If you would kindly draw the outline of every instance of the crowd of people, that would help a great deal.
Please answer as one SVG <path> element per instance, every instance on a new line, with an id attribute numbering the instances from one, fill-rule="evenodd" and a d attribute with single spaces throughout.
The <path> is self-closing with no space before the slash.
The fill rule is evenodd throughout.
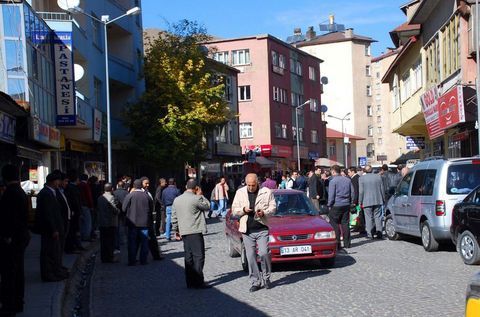
<path id="1" fill-rule="evenodd" d="M 148 254 L 155 260 L 163 260 L 157 237 L 163 238 L 167 241 L 183 241 L 185 252 L 186 283 L 188 288 L 206 288 L 211 287 L 203 281 L 203 268 L 205 257 L 203 234 L 207 232 L 205 217 L 225 218 L 228 204 L 232 206 L 232 212 L 240 217 L 240 230 L 243 235 L 249 266 L 250 278 L 252 285 L 250 291 L 256 291 L 262 287 L 269 288 L 271 266 L 268 255 L 268 216 L 275 212 L 275 204 L 271 189 L 297 189 L 305 192 L 319 210 L 326 212 L 336 233 L 338 247 L 350 248 L 350 219 L 352 213 L 358 213 L 358 231 L 370 239 L 382 239 L 382 219 L 384 206 L 392 192 L 408 169 L 400 165 L 394 173 L 385 164 L 376 175 L 368 164 L 365 168 L 351 167 L 345 170 L 336 165 L 329 168 L 317 167 L 304 175 L 298 171 L 282 174 L 265 173 L 262 177 L 250 173 L 244 178 L 228 179 L 222 176 L 216 181 L 204 175 L 199 183 L 194 179 L 187 180 L 185 189 L 178 188 L 175 178 L 160 178 L 154 193 L 150 193 L 150 180 L 146 177 L 135 179 L 124 175 L 116 184 L 101 182 L 96 178 L 71 170 L 66 173 L 56 170 L 47 175 L 45 185 L 36 198 L 35 223 L 31 231 L 41 236 L 40 269 L 42 282 L 60 281 L 69 277 L 69 271 L 63 264 L 63 253 L 77 253 L 85 251 L 81 241 L 93 241 L 100 237 L 100 256 L 102 263 L 114 263 L 119 261 L 120 246 L 124 237 L 127 241 L 128 265 L 147 264 Z M 23 257 L 30 238 L 27 220 L 29 209 L 28 198 L 20 186 L 18 168 L 12 165 L 4 165 L 1 175 L 7 186 L 0 198 L 0 232 L 1 312 L 14 314 L 23 310 L 24 277 Z M 254 262 L 258 254 L 261 261 L 261 272 Z"/>

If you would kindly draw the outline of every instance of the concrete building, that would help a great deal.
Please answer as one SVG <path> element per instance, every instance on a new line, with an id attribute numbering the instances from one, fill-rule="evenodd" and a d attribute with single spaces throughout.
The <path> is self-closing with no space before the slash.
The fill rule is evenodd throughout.
<path id="1" fill-rule="evenodd" d="M 103 25 L 85 14 L 87 14 L 99 19 L 104 15 L 109 15 L 111 19 L 122 15 L 135 6 L 141 7 L 140 0 L 107 0 L 103 1 L 81 0 L 79 6 L 84 13 L 69 13 L 59 7 L 56 0 L 31 0 L 31 5 L 56 33 L 58 37 L 64 40 L 63 44 L 71 49 L 73 53 L 72 63 L 80 65 L 84 72 L 83 77 L 75 82 L 73 94 L 75 117 L 73 124 L 60 124 L 59 128 L 65 141 L 62 147 L 61 166 L 64 170 L 76 168 L 83 172 L 104 178 L 106 174 L 106 98 L 105 53 Z M 132 164 L 122 152 L 128 148 L 128 129 L 124 126 L 122 117 L 124 108 L 127 104 L 135 102 L 145 90 L 141 69 L 143 60 L 143 40 L 141 15 L 123 17 L 108 25 L 108 57 L 113 159 L 112 169 L 114 178 L 120 174 L 132 173 Z"/>
<path id="2" fill-rule="evenodd" d="M 320 110 L 322 87 L 320 80 L 320 66 L 321 60 L 302 51 L 268 34 L 255 36 L 211 41 L 204 44 L 214 51 L 213 58 L 218 61 L 231 65 L 240 71 L 238 75 L 238 91 L 240 122 L 240 139 L 242 148 L 245 153 L 254 151 L 270 159 L 259 163 L 268 166 L 277 171 L 284 171 L 297 168 L 297 119 L 295 110 L 298 106 L 298 133 L 301 164 L 301 168 L 313 167 L 313 160 L 319 157 L 326 157 L 326 134 L 325 123 L 322 119 Z M 310 102 L 299 108 L 306 101 Z"/>
<path id="3" fill-rule="evenodd" d="M 367 156 L 367 152 L 371 155 L 368 159 L 369 163 L 374 160 L 373 151 L 367 151 L 367 145 L 374 143 L 373 137 L 368 137 L 368 125 L 364 123 L 368 121 L 367 108 L 372 105 L 373 92 L 370 44 L 376 41 L 371 38 L 355 34 L 352 28 L 341 31 L 335 31 L 320 35 L 317 35 L 313 27 L 309 27 L 308 31 L 303 36 L 300 29 L 296 29 L 295 36 L 289 38 L 291 44 L 304 51 L 325 61 L 322 65 L 322 76 L 328 77 L 328 85 L 325 86 L 322 101 L 328 108 L 327 114 L 342 118 L 350 112 L 349 120 L 344 122 L 344 132 L 365 138 L 365 140 L 358 140 L 356 149 L 348 147 L 352 151 L 351 160 L 348 165 L 358 165 L 358 158 Z M 327 117 L 329 127 L 335 130 L 341 131 L 342 121 Z M 332 15 L 330 25 L 335 23 Z"/>
<path id="4" fill-rule="evenodd" d="M 383 82 L 389 83 L 394 109 L 392 116 L 393 131 L 407 137 L 406 145 L 418 149 L 420 158 L 436 155 L 451 157 L 468 156 L 478 154 L 478 137 L 475 125 L 477 111 L 474 84 L 476 75 L 475 51 L 472 27 L 474 18 L 472 8 L 473 1 L 463 1 L 447 0 L 443 1 L 417 0 L 408 3 L 401 8 L 407 17 L 407 24 L 398 28 L 393 37 L 395 44 L 401 47 L 398 55 L 383 78 Z"/>
<path id="5" fill-rule="evenodd" d="M 392 123 L 392 113 L 396 110 L 392 106 L 392 99 L 390 95 L 390 88 L 388 84 L 382 83 L 382 79 L 399 52 L 395 49 L 388 49 L 386 53 L 372 59 L 373 96 L 372 103 L 367 109 L 368 123 L 368 135 L 373 137 L 373 143 L 367 145 L 367 150 L 374 152 L 368 153 L 366 157 L 374 157 L 373 164 L 381 164 L 396 161 L 401 155 L 407 151 L 405 144 L 405 138 L 397 133 L 393 132 Z"/>

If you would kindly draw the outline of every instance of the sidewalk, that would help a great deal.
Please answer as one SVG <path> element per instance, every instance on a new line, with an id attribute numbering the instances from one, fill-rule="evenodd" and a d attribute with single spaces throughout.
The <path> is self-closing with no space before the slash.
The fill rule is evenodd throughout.
<path id="1" fill-rule="evenodd" d="M 40 235 L 32 234 L 30 242 L 25 253 L 25 299 L 24 312 L 16 316 L 23 317 L 37 316 L 54 317 L 60 316 L 61 308 L 62 296 L 65 288 L 66 280 L 59 282 L 42 282 L 40 275 Z M 63 263 L 67 268 L 71 269 L 80 254 L 64 254 Z"/>

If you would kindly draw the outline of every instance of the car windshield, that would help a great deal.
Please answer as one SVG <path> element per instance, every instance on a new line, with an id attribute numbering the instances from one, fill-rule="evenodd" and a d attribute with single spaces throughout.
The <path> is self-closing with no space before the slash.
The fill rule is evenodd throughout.
<path id="1" fill-rule="evenodd" d="M 318 212 L 310 200 L 305 194 L 301 193 L 297 193 L 293 194 L 275 194 L 276 206 L 276 211 L 275 216 L 306 215 L 318 215 Z"/>
<path id="2" fill-rule="evenodd" d="M 447 187 L 447 193 L 453 195 L 469 194 L 476 186 L 480 185 L 480 164 L 462 164 L 460 165 L 452 165 L 448 168 Z"/>

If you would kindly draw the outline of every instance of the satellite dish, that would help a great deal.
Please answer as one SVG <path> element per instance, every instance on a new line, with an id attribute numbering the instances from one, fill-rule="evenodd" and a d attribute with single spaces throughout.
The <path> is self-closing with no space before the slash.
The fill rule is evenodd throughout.
<path id="1" fill-rule="evenodd" d="M 74 76 L 75 82 L 80 80 L 84 75 L 84 68 L 82 66 L 78 64 L 74 64 Z"/>
<path id="2" fill-rule="evenodd" d="M 323 76 L 322 78 L 321 76 L 321 80 L 320 80 L 322 84 L 326 85 L 327 83 L 328 85 L 328 77 Z"/>
<path id="3" fill-rule="evenodd" d="M 326 105 L 321 105 L 320 111 L 323 113 L 327 112 L 328 108 Z"/>
<path id="4" fill-rule="evenodd" d="M 70 11 L 69 10 L 79 6 L 80 2 L 80 0 L 57 0 L 57 3 L 60 8 L 66 11 Z"/>

